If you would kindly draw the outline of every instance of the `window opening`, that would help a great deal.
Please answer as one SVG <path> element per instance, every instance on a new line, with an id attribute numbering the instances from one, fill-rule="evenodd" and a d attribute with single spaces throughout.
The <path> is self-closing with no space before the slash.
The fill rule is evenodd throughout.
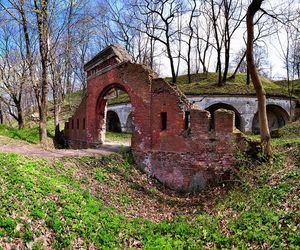
<path id="1" fill-rule="evenodd" d="M 161 131 L 162 131 L 167 129 L 167 112 L 161 112 Z"/>

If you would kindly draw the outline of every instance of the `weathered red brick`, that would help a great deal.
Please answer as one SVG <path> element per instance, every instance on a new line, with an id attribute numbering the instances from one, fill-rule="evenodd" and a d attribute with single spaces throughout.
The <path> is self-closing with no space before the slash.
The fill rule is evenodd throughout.
<path id="1" fill-rule="evenodd" d="M 117 55 L 109 55 L 105 52 L 105 56 L 110 59 L 105 60 L 101 57 L 101 53 L 88 64 L 88 72 L 87 93 L 78 109 L 65 127 L 65 134 L 70 146 L 78 148 L 87 147 L 96 147 L 102 144 L 105 131 L 105 124 L 104 120 L 106 105 L 105 95 L 112 88 L 120 88 L 128 93 L 132 106 L 133 133 L 131 146 L 136 163 L 148 174 L 156 178 L 167 186 L 180 191 L 196 192 L 218 182 L 227 176 L 235 161 L 233 156 L 235 144 L 233 131 L 234 125 L 234 114 L 223 110 L 215 112 L 215 130 L 210 131 L 211 118 L 209 112 L 201 110 L 194 109 L 185 96 L 174 86 L 157 77 L 155 73 L 146 66 L 120 60 Z M 162 112 L 167 114 L 166 129 L 162 131 Z M 79 122 L 79 130 L 76 124 L 77 118 Z M 70 126 L 74 120 L 74 127 Z"/>

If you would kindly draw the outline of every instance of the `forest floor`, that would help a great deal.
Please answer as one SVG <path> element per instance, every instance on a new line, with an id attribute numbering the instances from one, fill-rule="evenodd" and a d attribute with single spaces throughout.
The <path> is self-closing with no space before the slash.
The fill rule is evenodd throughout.
<path id="1" fill-rule="evenodd" d="M 1 131 L 7 135 L 0 138 L 0 249 L 154 249 L 298 249 L 300 244 L 300 123 L 295 123 L 287 126 L 281 130 L 281 137 L 273 140 L 274 150 L 274 161 L 271 165 L 259 157 L 255 159 L 243 154 L 238 157 L 237 171 L 231 182 L 226 182 L 197 194 L 179 194 L 166 188 L 145 174 L 134 164 L 131 154 L 122 150 L 118 153 L 82 155 L 76 156 L 77 150 L 73 154 L 55 157 L 56 149 L 46 150 L 37 145 L 8 137 L 29 139 L 23 132 Z M 124 141 L 128 141 L 129 135 L 123 135 Z M 120 134 L 107 137 L 120 138 Z"/>

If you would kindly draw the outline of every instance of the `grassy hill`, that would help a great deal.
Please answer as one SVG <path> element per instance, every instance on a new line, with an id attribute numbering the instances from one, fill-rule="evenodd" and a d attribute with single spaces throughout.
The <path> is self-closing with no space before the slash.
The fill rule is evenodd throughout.
<path id="1" fill-rule="evenodd" d="M 0 249 L 30 248 L 35 249 L 150 249 L 227 249 L 231 248 L 244 249 L 298 249 L 300 242 L 300 197 L 300 142 L 289 139 L 299 136 L 300 123 L 295 123 L 282 129 L 281 143 L 274 145 L 275 155 L 274 164 L 268 164 L 258 158 L 252 159 L 245 155 L 240 155 L 233 181 L 224 183 L 220 187 L 212 188 L 198 195 L 179 195 L 165 188 L 139 171 L 129 154 L 124 153 L 101 157 L 64 158 L 51 161 L 27 157 L 15 154 L 0 153 L 0 183 L 1 187 L 0 226 Z"/>
<path id="2" fill-rule="evenodd" d="M 187 75 L 179 76 L 177 84 L 180 89 L 187 95 L 219 94 L 242 95 L 255 95 L 255 90 L 251 81 L 249 86 L 245 83 L 247 82 L 245 74 L 238 74 L 234 80 L 228 80 L 224 86 L 220 87 L 217 86 L 217 73 L 209 73 L 203 74 L 192 75 L 192 81 L 189 85 Z M 279 85 L 272 81 L 266 78 L 262 77 L 261 78 L 262 83 L 268 95 L 275 96 L 282 96 L 287 97 L 288 93 L 286 89 L 283 85 Z"/>
<path id="3" fill-rule="evenodd" d="M 296 80 L 294 80 L 290 81 L 290 88 L 294 94 L 294 95 L 298 96 L 299 99 L 300 95 L 300 79 Z M 283 81 L 276 81 L 276 85 L 277 83 L 280 87 L 281 86 L 286 89 L 288 88 L 288 82 L 285 80 L 281 80 Z"/>
<path id="4" fill-rule="evenodd" d="M 178 76 L 177 81 L 177 85 L 180 90 L 186 95 L 223 95 L 227 94 L 232 95 L 255 95 L 255 90 L 251 81 L 249 86 L 245 83 L 247 82 L 245 74 L 237 74 L 234 80 L 228 80 L 224 86 L 219 87 L 217 84 L 217 73 L 211 73 L 204 74 L 200 73 L 191 75 L 192 83 L 188 83 L 188 76 L 186 75 Z M 268 96 L 289 97 L 286 81 L 275 82 L 263 77 L 261 77 L 262 82 Z M 109 104 L 116 104 L 127 103 L 129 102 L 129 98 L 127 94 L 121 94 L 118 98 L 114 98 L 109 100 Z M 296 94 L 300 95 L 299 91 L 300 87 L 300 80 L 295 82 L 294 98 L 297 98 Z M 166 78 L 167 81 L 171 82 L 172 78 Z"/>

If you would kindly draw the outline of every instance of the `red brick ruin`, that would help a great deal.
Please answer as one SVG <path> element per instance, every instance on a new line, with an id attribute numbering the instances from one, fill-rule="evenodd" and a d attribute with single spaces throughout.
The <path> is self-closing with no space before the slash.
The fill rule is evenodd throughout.
<path id="1" fill-rule="evenodd" d="M 101 147 L 104 141 L 105 131 L 105 113 L 107 101 L 104 97 L 114 88 L 118 88 L 127 92 L 132 106 L 132 116 L 133 130 L 131 148 L 135 161 L 149 176 L 154 177 L 169 188 L 186 192 L 196 192 L 218 182 L 227 177 L 234 164 L 234 159 L 235 142 L 238 134 L 234 133 L 234 113 L 226 110 L 219 110 L 214 113 L 214 126 L 211 126 L 210 114 L 208 111 L 200 110 L 192 105 L 183 94 L 175 86 L 158 77 L 151 69 L 144 65 L 132 63 L 129 56 L 125 50 L 118 46 L 112 45 L 103 50 L 84 66 L 87 73 L 87 92 L 76 112 L 65 125 L 65 134 L 69 147 L 76 148 Z"/>

